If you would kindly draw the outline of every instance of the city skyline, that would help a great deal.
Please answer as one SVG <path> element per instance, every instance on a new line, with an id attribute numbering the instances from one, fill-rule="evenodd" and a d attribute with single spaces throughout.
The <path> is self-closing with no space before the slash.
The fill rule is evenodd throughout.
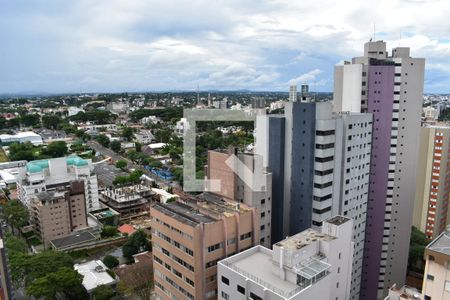
<path id="1" fill-rule="evenodd" d="M 135 0 L 125 3 L 118 1 L 100 1 L 94 4 L 86 1 L 71 3 L 56 1 L 37 4 L 3 3 L 0 21 L 2 25 L 0 31 L 6 42 L 0 46 L 0 51 L 5 59 L 0 74 L 0 93 L 57 93 L 195 90 L 198 83 L 203 90 L 226 90 L 285 91 L 293 79 L 299 84 L 307 82 L 313 91 L 333 91 L 333 67 L 347 58 L 362 55 L 360 45 L 372 38 L 386 40 L 388 49 L 402 44 L 411 47 L 413 57 L 427 57 L 425 88 L 426 93 L 450 93 L 449 69 L 450 41 L 441 37 L 449 36 L 445 17 L 450 11 L 450 5 L 442 1 L 403 1 L 361 4 L 350 1 L 335 4 L 319 1 L 312 4 L 297 4 L 286 1 L 244 2 L 230 1 L 211 4 L 204 1 L 169 3 L 158 3 Z"/>

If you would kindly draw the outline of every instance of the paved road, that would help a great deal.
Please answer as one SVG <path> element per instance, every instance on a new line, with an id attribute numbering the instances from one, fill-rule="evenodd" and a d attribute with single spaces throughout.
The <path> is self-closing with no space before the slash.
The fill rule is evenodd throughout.
<path id="1" fill-rule="evenodd" d="M 145 169 L 140 165 L 130 160 L 115 152 L 110 149 L 103 146 L 94 140 L 91 140 L 87 142 L 88 147 L 89 146 L 97 152 L 101 153 L 105 156 L 108 156 L 112 158 L 115 163 L 119 160 L 123 160 L 127 162 L 127 167 L 130 169 L 138 169 L 143 171 L 146 175 L 155 180 L 155 181 L 161 188 L 171 186 L 178 189 L 181 189 L 178 183 L 162 179 L 154 174 Z"/>

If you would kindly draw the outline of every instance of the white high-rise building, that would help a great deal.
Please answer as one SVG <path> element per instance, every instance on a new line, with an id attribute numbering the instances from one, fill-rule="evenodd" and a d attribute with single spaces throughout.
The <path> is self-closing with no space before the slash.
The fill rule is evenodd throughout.
<path id="1" fill-rule="evenodd" d="M 289 102 L 296 102 L 297 100 L 298 95 L 297 94 L 297 86 L 296 84 L 292 84 L 290 85 L 289 94 Z"/>
<path id="2" fill-rule="evenodd" d="M 368 112 L 373 114 L 373 129 L 371 166 L 369 196 L 367 211 L 366 237 L 361 287 L 361 295 L 356 291 L 352 292 L 352 299 L 362 299 L 373 300 L 382 298 L 387 295 L 387 291 L 395 282 L 401 287 L 404 283 L 406 271 L 415 192 L 417 152 L 423 97 L 424 71 L 425 59 L 410 57 L 410 48 L 402 47 L 394 48 L 389 56 L 386 50 L 386 43 L 382 41 L 367 42 L 364 47 L 364 56 L 355 58 L 341 66 L 337 66 L 335 72 L 334 111 Z"/>
<path id="3" fill-rule="evenodd" d="M 86 207 L 88 212 L 100 208 L 98 192 L 98 187 L 97 176 L 92 173 L 92 164 L 91 160 L 83 159 L 77 156 L 70 156 L 58 158 L 30 161 L 20 170 L 18 180 L 18 188 L 19 198 L 22 203 L 30 208 L 30 201 L 32 197 L 42 192 L 54 191 L 59 187 L 66 186 L 70 186 L 70 182 L 76 180 L 83 180 L 85 189 Z"/>
<path id="4" fill-rule="evenodd" d="M 221 299 L 236 300 L 242 299 L 275 300 L 308 300 L 313 299 L 328 300 L 347 300 L 350 296 L 350 282 L 352 263 L 353 246 L 352 237 L 352 220 L 341 216 L 336 216 L 324 222 L 320 232 L 313 229 L 308 229 L 277 243 L 273 245 L 273 250 L 260 246 L 253 247 L 219 262 L 217 278 L 218 286 L 218 295 Z"/>

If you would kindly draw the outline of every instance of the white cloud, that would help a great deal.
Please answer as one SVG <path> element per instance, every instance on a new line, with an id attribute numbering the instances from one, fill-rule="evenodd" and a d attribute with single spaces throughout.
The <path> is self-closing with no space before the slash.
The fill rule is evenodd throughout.
<path id="1" fill-rule="evenodd" d="M 333 1 L 327 0 L 305 1 L 279 0 L 219 0 L 215 1 L 197 0 L 172 0 L 168 1 L 146 0 L 86 0 L 74 1 L 51 0 L 25 7 L 14 2 L 5 3 L 0 11 L 0 33 L 9 42 L 0 44 L 0 50 L 5 62 L 0 71 L 0 92 L 16 92 L 27 90 L 77 92 L 82 85 L 92 90 L 144 90 L 191 89 L 199 82 L 205 88 L 286 89 L 289 79 L 317 84 L 321 90 L 332 90 L 333 64 L 363 53 L 363 45 L 373 34 L 373 24 L 376 23 L 377 37 L 387 41 L 389 46 L 410 46 L 412 56 L 427 57 L 427 86 L 450 92 L 450 87 L 445 88 L 442 77 L 450 67 L 450 28 L 448 24 L 450 1 L 400 0 L 363 1 L 351 0 Z M 58 72 L 64 76 L 51 75 Z M 400 32 L 403 37 L 399 42 Z"/>

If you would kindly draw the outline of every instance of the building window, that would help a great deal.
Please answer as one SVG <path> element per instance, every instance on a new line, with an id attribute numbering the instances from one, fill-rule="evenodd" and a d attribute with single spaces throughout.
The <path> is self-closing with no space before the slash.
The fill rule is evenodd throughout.
<path id="1" fill-rule="evenodd" d="M 246 239 L 251 238 L 252 234 L 253 233 L 249 232 L 245 234 L 242 234 L 240 237 L 240 239 L 241 241 Z"/>
<path id="2" fill-rule="evenodd" d="M 229 299 L 229 295 L 223 291 L 221 293 L 223 299 L 229 300 L 227 299 Z"/>
<path id="3" fill-rule="evenodd" d="M 428 258 L 430 261 L 434 261 L 435 260 L 434 257 L 435 256 L 429 255 Z"/>
<path id="4" fill-rule="evenodd" d="M 212 252 L 221 248 L 222 248 L 222 243 L 220 243 L 210 246 L 207 248 L 208 252 Z"/>
<path id="5" fill-rule="evenodd" d="M 427 280 L 434 281 L 434 276 L 429 274 L 427 276 Z"/>
<path id="6" fill-rule="evenodd" d="M 250 295 L 250 299 L 257 300 L 262 300 L 264 299 L 251 292 Z"/>
<path id="7" fill-rule="evenodd" d="M 245 288 L 239 285 L 237 285 L 237 291 L 242 294 L 245 295 Z"/>
<path id="8" fill-rule="evenodd" d="M 222 275 L 221 280 L 224 284 L 229 285 L 229 279 L 223 276 Z"/>
<path id="9" fill-rule="evenodd" d="M 448 292 L 450 292 L 450 281 L 445 281 L 445 290 Z"/>

